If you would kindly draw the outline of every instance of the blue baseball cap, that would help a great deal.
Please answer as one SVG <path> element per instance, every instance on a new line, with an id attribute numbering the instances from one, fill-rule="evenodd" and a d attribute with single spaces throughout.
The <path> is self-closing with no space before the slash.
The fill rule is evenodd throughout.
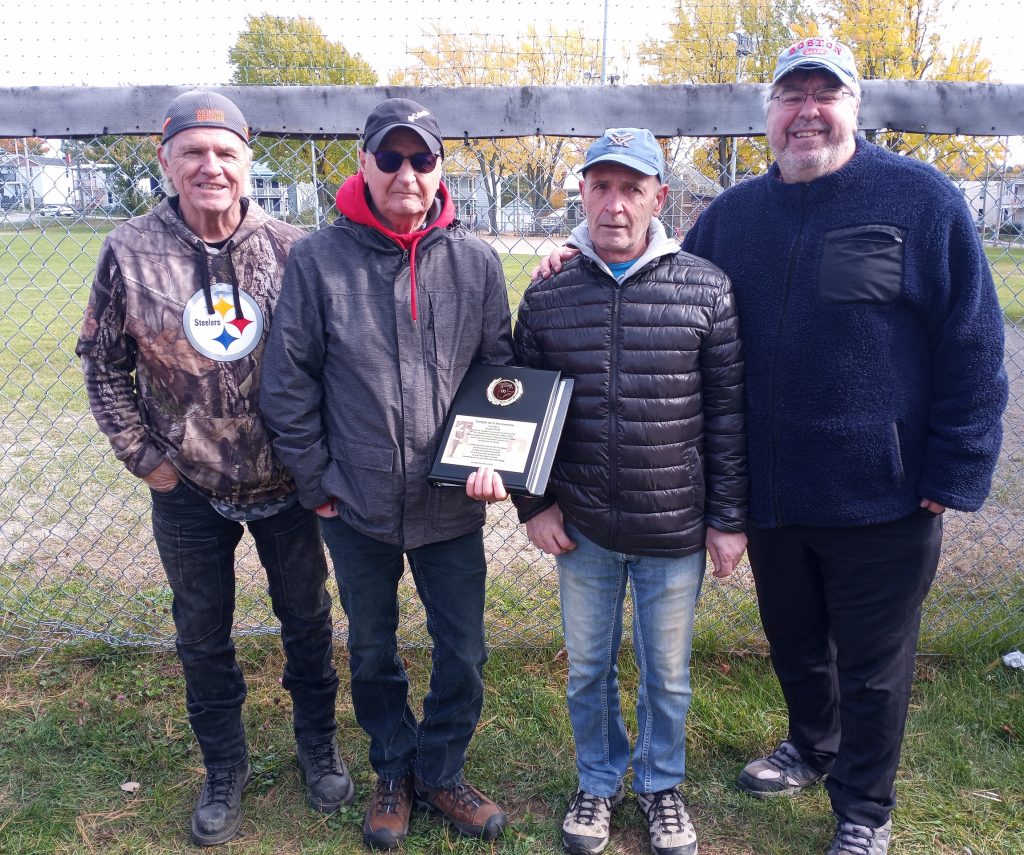
<path id="1" fill-rule="evenodd" d="M 855 60 L 849 48 L 834 39 L 818 37 L 809 37 L 796 42 L 782 50 L 779 55 L 772 79 L 773 85 L 791 72 L 802 69 L 821 69 L 831 72 L 843 83 L 851 87 L 856 94 L 860 91 Z"/>
<path id="2" fill-rule="evenodd" d="M 666 170 L 664 156 L 661 148 L 651 131 L 643 128 L 610 128 L 588 148 L 582 170 L 583 174 L 593 165 L 603 162 L 614 162 L 635 170 L 645 175 L 656 176 L 663 184 Z"/>

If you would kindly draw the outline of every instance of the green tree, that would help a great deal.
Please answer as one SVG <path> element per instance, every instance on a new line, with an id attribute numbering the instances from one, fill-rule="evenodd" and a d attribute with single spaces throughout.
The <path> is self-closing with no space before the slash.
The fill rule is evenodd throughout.
<path id="1" fill-rule="evenodd" d="M 349 52 L 342 44 L 330 40 L 313 20 L 302 17 L 290 18 L 266 14 L 247 18 L 247 29 L 242 32 L 229 52 L 229 61 L 233 68 L 232 83 L 239 85 L 376 85 L 378 78 L 374 70 L 359 54 Z M 264 163 L 293 183 L 314 183 L 322 212 L 332 209 L 335 192 L 345 178 L 355 172 L 358 164 L 355 142 L 300 140 L 267 137 L 253 139 L 254 160 Z"/>
<path id="2" fill-rule="evenodd" d="M 512 40 L 481 36 L 458 35 L 435 28 L 428 36 L 425 44 L 411 52 L 417 63 L 392 75 L 391 84 L 398 85 L 475 86 L 516 85 L 577 85 L 585 82 L 584 74 L 599 66 L 600 46 L 596 40 L 586 39 L 577 31 L 553 31 L 541 33 L 531 24 L 522 40 Z M 504 195 L 519 188 L 516 196 L 529 204 L 537 217 L 550 208 L 568 169 L 580 158 L 577 146 L 569 138 L 535 136 L 521 139 L 469 139 L 463 144 L 474 175 L 480 180 L 487 198 L 489 227 L 494 234 L 499 230 L 498 214 Z"/>

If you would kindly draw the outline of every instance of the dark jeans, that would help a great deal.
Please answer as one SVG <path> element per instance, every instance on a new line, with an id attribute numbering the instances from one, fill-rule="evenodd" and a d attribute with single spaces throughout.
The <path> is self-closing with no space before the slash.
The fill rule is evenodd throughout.
<path id="1" fill-rule="evenodd" d="M 942 540 L 942 519 L 922 509 L 899 521 L 868 526 L 843 528 L 788 527 L 750 530 L 748 548 L 762 621 L 789 712 L 789 738 L 809 764 L 830 775 L 826 783 L 834 810 L 852 821 L 874 827 L 883 826 L 895 804 L 894 786 L 908 709 L 923 600 L 936 572 Z"/>
<path id="2" fill-rule="evenodd" d="M 466 751 L 481 713 L 483 697 L 482 669 L 486 660 L 483 619 L 486 566 L 481 529 L 454 539 L 407 550 L 362 535 L 338 518 L 321 519 L 322 532 L 334 565 L 342 604 L 348 618 L 352 702 L 358 722 L 371 738 L 369 761 L 380 778 L 400 779 L 412 771 L 429 787 L 450 787 L 460 782 Z M 423 717 L 419 724 L 408 703 L 408 679 L 397 649 L 397 629 L 399 621 L 398 585 L 404 571 L 406 555 L 426 616 L 427 628 L 433 642 L 430 688 L 423 702 Z"/>
<path id="3" fill-rule="evenodd" d="M 247 688 L 237 661 L 231 634 L 235 601 L 234 555 L 243 533 L 242 524 L 224 518 L 204 499 L 182 482 L 170 492 L 152 491 L 154 535 L 172 592 L 177 651 L 184 670 L 188 716 L 208 768 L 226 768 L 246 760 L 247 752 L 241 712 Z M 335 708 L 338 680 L 333 663 L 331 604 L 325 586 L 327 571 L 316 515 L 296 504 L 271 517 L 247 523 L 268 578 L 268 586 L 274 612 L 280 622 L 286 662 L 282 683 L 292 696 L 295 737 L 306 746 L 332 738 L 336 729 Z"/>

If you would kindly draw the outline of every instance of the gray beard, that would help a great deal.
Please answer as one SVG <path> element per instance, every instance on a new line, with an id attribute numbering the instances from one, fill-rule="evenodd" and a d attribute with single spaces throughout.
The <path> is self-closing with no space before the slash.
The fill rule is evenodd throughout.
<path id="1" fill-rule="evenodd" d="M 784 180 L 791 181 L 812 181 L 836 171 L 847 162 L 853 151 L 852 143 L 847 156 L 846 140 L 836 141 L 830 140 L 824 148 L 812 152 L 798 153 L 788 150 L 773 152 Z"/>

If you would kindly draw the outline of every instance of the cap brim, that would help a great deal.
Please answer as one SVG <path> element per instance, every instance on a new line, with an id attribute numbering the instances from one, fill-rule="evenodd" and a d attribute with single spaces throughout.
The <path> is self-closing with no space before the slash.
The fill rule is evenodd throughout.
<path id="1" fill-rule="evenodd" d="M 843 83 L 854 86 L 858 85 L 856 78 L 851 77 L 846 71 L 835 65 L 824 61 L 809 59 L 804 59 L 787 67 L 776 73 L 772 80 L 773 85 L 795 71 L 804 70 L 823 70 L 832 74 Z"/>
<path id="2" fill-rule="evenodd" d="M 660 171 L 649 164 L 636 158 L 627 155 L 619 154 L 604 154 L 585 164 L 581 171 L 585 173 L 586 170 L 597 164 L 605 162 L 611 162 L 628 167 L 633 170 L 649 176 L 660 177 Z"/>
<path id="3" fill-rule="evenodd" d="M 371 153 L 375 152 L 389 132 L 397 128 L 407 128 L 417 134 L 432 153 L 439 154 L 443 153 L 443 146 L 442 141 L 427 131 L 418 126 L 404 123 L 395 123 L 382 128 L 371 137 L 364 140 L 364 149 Z"/>

